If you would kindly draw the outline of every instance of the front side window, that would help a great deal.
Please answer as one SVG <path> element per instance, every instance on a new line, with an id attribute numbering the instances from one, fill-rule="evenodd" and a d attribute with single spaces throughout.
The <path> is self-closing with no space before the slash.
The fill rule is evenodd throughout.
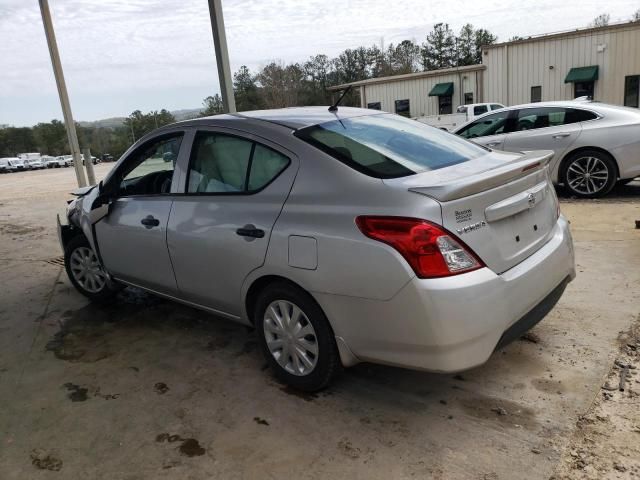
<path id="1" fill-rule="evenodd" d="M 407 98 L 403 100 L 396 100 L 395 103 L 395 113 L 402 116 L 409 117 L 410 117 L 410 102 Z"/>
<path id="2" fill-rule="evenodd" d="M 397 178 L 462 163 L 486 154 L 486 150 L 472 143 L 459 139 L 447 132 L 413 121 L 386 114 L 376 114 L 328 122 L 298 130 L 295 135 L 358 171 L 377 178 Z"/>
<path id="3" fill-rule="evenodd" d="M 368 109 L 381 110 L 381 102 L 370 102 L 372 103 L 368 103 L 367 106 Z"/>
<path id="4" fill-rule="evenodd" d="M 634 75 L 630 76 L 625 76 L 625 83 L 624 104 L 625 106 L 638 108 L 640 105 L 640 75 Z"/>
<path id="5" fill-rule="evenodd" d="M 468 139 L 506 133 L 510 130 L 509 111 L 504 110 L 483 117 L 471 123 L 456 134 Z"/>
<path id="6" fill-rule="evenodd" d="M 119 174 L 119 196 L 170 194 L 173 174 L 183 136 L 182 133 L 157 140 L 152 140 L 133 153 L 126 163 L 125 169 Z"/>
<path id="7" fill-rule="evenodd" d="M 198 132 L 191 151 L 189 171 L 187 183 L 187 193 L 216 194 L 239 193 L 249 193 L 257 191 L 263 188 L 280 174 L 289 163 L 288 158 L 264 146 L 247 139 L 235 136 L 211 132 Z"/>
<path id="8" fill-rule="evenodd" d="M 443 115 L 446 114 L 451 114 L 452 112 L 452 98 L 449 94 L 449 96 L 440 96 L 438 97 L 439 107 L 439 114 Z"/>

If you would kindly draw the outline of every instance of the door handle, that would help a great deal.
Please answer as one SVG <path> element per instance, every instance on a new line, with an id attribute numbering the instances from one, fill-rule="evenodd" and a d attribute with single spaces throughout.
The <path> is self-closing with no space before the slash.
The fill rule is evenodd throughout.
<path id="1" fill-rule="evenodd" d="M 571 135 L 570 133 L 560 133 L 553 135 L 552 138 L 556 139 L 563 138 L 567 137 Z"/>
<path id="2" fill-rule="evenodd" d="M 236 230 L 236 235 L 247 237 L 247 240 L 258 238 L 263 238 L 265 234 L 264 230 L 256 228 L 253 224 L 248 224 L 243 227 Z"/>
<path id="3" fill-rule="evenodd" d="M 152 216 L 153 215 L 148 215 L 148 216 L 144 218 L 141 220 L 141 224 L 145 226 L 148 229 L 159 226 L 160 225 L 160 221 Z"/>
<path id="4" fill-rule="evenodd" d="M 488 147 L 493 147 L 499 145 L 503 143 L 502 141 L 495 141 L 493 142 L 489 142 L 485 145 Z"/>

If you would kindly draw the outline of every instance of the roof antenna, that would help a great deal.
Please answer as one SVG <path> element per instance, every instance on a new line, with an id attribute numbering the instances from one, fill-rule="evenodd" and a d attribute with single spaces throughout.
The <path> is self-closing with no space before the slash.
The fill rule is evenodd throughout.
<path id="1" fill-rule="evenodd" d="M 330 112 L 334 112 L 338 111 L 338 106 L 341 102 L 347 93 L 351 90 L 352 86 L 353 85 L 349 85 L 343 92 L 342 94 L 336 102 L 328 108 L 329 113 Z"/>

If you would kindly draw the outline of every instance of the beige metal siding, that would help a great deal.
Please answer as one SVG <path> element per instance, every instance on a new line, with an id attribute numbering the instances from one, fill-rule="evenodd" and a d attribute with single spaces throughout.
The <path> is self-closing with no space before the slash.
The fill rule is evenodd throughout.
<path id="1" fill-rule="evenodd" d="M 593 65 L 599 65 L 599 79 L 595 84 L 595 99 L 603 102 L 622 105 L 624 101 L 624 91 L 625 75 L 640 75 L 640 24 L 631 24 L 622 28 L 570 33 L 565 36 L 556 36 L 528 42 L 507 44 L 486 50 L 482 61 L 487 67 L 484 80 L 484 98 L 488 101 L 495 101 L 511 105 L 530 102 L 531 86 L 542 86 L 542 101 L 573 99 L 574 87 L 572 83 L 565 84 L 564 79 L 571 68 Z M 604 47 L 603 51 L 598 51 L 600 46 Z"/>
<path id="2" fill-rule="evenodd" d="M 473 93 L 474 102 L 482 101 L 478 98 L 477 85 L 481 85 L 481 79 L 477 78 L 482 74 L 482 70 L 446 74 L 420 78 L 366 85 L 364 89 L 364 93 L 361 97 L 365 108 L 367 103 L 380 102 L 382 110 L 395 113 L 395 100 L 409 99 L 411 117 L 415 117 L 438 114 L 438 97 L 429 97 L 428 94 L 437 83 L 454 82 L 454 90 L 452 98 L 453 112 L 455 113 L 456 108 L 464 102 L 464 93 Z M 463 89 L 459 88 L 462 83 Z"/>

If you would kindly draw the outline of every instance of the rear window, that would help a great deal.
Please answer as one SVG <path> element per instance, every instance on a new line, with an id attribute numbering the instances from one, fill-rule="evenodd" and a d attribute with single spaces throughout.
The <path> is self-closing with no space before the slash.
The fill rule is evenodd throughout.
<path id="1" fill-rule="evenodd" d="M 380 114 L 333 121 L 298 130 L 296 136 L 361 172 L 377 178 L 397 178 L 431 170 L 435 170 L 468 161 L 486 154 L 486 150 L 481 147 L 442 130 L 431 127 L 416 121 L 406 119 L 390 114 Z"/>

